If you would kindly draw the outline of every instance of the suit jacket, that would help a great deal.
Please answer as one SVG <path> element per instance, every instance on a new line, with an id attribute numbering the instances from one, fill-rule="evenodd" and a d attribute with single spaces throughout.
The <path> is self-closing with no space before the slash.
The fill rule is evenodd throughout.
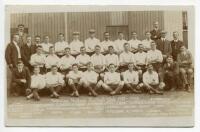
<path id="1" fill-rule="evenodd" d="M 191 68 L 192 64 L 192 54 L 187 50 L 185 54 L 181 53 L 180 52 L 177 56 L 177 60 L 179 64 L 180 67 L 184 67 Z M 186 63 L 183 63 L 183 61 L 186 61 Z"/>
<path id="2" fill-rule="evenodd" d="M 25 33 L 24 32 L 22 36 L 19 36 L 19 45 L 21 46 L 25 44 L 26 42 L 26 40 L 27 34 Z"/>
<path id="3" fill-rule="evenodd" d="M 172 52 L 171 44 L 170 41 L 165 39 L 165 41 L 163 41 L 160 39 L 159 38 L 156 42 L 157 46 L 157 50 L 158 48 L 162 53 L 162 54 L 166 55 L 170 55 Z"/>
<path id="4" fill-rule="evenodd" d="M 19 80 L 24 79 L 26 80 L 26 82 L 25 84 L 28 89 L 30 86 L 31 78 L 29 70 L 27 67 L 24 67 L 21 73 L 20 71 L 19 73 L 18 68 L 14 68 L 12 72 L 12 82 L 17 83 L 21 83 L 21 81 Z"/>
<path id="5" fill-rule="evenodd" d="M 151 39 L 155 41 L 161 38 L 161 30 L 159 28 L 157 31 L 154 29 L 150 31 L 151 35 Z"/>
<path id="6" fill-rule="evenodd" d="M 18 54 L 17 49 L 13 42 L 9 43 L 6 49 L 5 54 L 6 61 L 8 65 L 11 64 L 12 64 L 14 68 L 17 66 L 18 58 Z M 20 54 L 21 52 L 21 48 L 19 45 L 20 49 Z M 22 58 L 22 55 L 21 56 Z"/>
<path id="7" fill-rule="evenodd" d="M 166 71 L 170 71 L 176 73 L 180 72 L 179 71 L 179 66 L 177 62 L 174 62 L 169 66 L 166 62 L 163 67 L 164 73 Z"/>
<path id="8" fill-rule="evenodd" d="M 183 42 L 179 40 L 176 42 L 173 40 L 171 41 L 172 55 L 174 60 L 176 61 L 177 59 L 177 55 L 179 54 L 180 50 L 180 48 L 183 44 Z"/>
<path id="9" fill-rule="evenodd" d="M 30 66 L 30 63 L 29 63 L 31 55 L 35 53 L 36 51 L 36 46 L 31 44 L 30 48 L 27 44 L 24 44 L 21 49 L 22 49 L 21 52 L 22 50 L 23 61 L 26 66 Z"/>

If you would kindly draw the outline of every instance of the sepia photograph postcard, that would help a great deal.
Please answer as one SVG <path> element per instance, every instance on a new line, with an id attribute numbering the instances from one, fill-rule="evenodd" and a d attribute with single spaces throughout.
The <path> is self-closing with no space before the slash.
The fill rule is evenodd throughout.
<path id="1" fill-rule="evenodd" d="M 193 127 L 194 123 L 195 67 L 195 51 L 195 25 L 194 21 L 195 17 L 195 11 L 193 6 L 177 6 L 105 5 L 5 5 L 5 45 L 4 53 L 5 85 L 5 126 L 16 126 L 60 126 L 64 127 L 77 126 L 86 127 L 84 126 L 127 127 Z"/>

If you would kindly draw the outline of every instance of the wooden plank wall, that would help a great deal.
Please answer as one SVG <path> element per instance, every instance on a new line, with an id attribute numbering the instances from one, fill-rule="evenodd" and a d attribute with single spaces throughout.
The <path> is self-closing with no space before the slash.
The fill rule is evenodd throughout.
<path id="1" fill-rule="evenodd" d="M 129 12 L 128 18 L 129 22 L 128 22 L 129 24 L 129 38 L 131 34 L 130 33 L 132 31 L 136 31 L 138 34 L 138 38 L 140 39 L 144 39 L 145 32 L 149 30 L 152 30 L 153 28 L 153 23 L 154 21 L 158 21 L 160 24 L 160 28 L 163 29 L 164 27 L 164 19 L 163 12 L 161 11 L 136 11 L 132 12 Z"/>
<path id="2" fill-rule="evenodd" d="M 133 12 L 79 12 L 57 13 L 38 13 L 16 14 L 11 14 L 11 28 L 16 28 L 18 24 L 22 23 L 23 24 L 27 27 L 31 36 L 39 35 L 43 36 L 47 34 L 48 35 L 50 35 L 50 40 L 53 44 L 57 41 L 57 37 L 58 33 L 64 33 L 66 34 L 66 38 L 70 43 L 72 39 L 72 32 L 74 31 L 78 31 L 81 33 L 80 36 L 81 41 L 85 40 L 88 36 L 88 30 L 92 28 L 96 30 L 96 36 L 101 40 L 103 40 L 103 34 L 106 30 L 106 26 L 119 25 L 128 25 L 129 27 L 129 39 L 130 37 L 130 32 L 133 31 L 137 31 L 140 40 L 144 38 L 144 33 L 146 30 L 150 30 L 154 27 L 152 27 L 154 20 L 158 20 L 160 24 L 160 27 L 163 28 L 164 27 L 164 23 L 163 12 L 159 11 L 135 11 Z"/>
<path id="3" fill-rule="evenodd" d="M 65 32 L 64 15 L 63 13 L 30 13 L 26 14 L 11 14 L 11 28 L 16 28 L 18 24 L 24 24 L 28 29 L 29 34 L 33 37 L 36 35 L 40 35 L 43 38 L 44 35 L 49 35 L 50 37 L 50 42 L 54 43 L 57 41 L 57 37 L 59 33 L 63 33 Z"/>

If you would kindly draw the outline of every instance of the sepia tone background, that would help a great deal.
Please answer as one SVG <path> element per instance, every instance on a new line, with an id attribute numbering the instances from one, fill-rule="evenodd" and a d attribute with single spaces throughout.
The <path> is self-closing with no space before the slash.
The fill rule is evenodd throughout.
<path id="1" fill-rule="evenodd" d="M 125 39 L 130 39 L 132 30 L 138 32 L 138 39 L 144 39 L 145 31 L 153 30 L 153 22 L 158 21 L 160 25 L 160 28 L 166 30 L 168 33 L 167 38 L 171 40 L 173 31 L 178 31 L 180 35 L 180 39 L 184 41 L 187 46 L 188 41 L 187 34 L 187 13 L 183 11 L 122 11 L 114 12 L 77 12 L 55 13 L 19 13 L 10 15 L 10 21 L 11 33 L 15 31 L 18 24 L 24 24 L 27 31 L 33 38 L 36 35 L 44 36 L 45 35 L 49 35 L 51 44 L 57 42 L 57 37 L 59 33 L 64 33 L 67 41 L 70 42 L 72 39 L 72 32 L 76 31 L 80 31 L 80 40 L 83 41 L 88 37 L 88 30 L 92 28 L 96 30 L 96 35 L 102 42 L 103 38 L 103 32 L 107 31 L 111 33 L 111 39 L 114 40 L 117 38 L 117 32 L 122 31 L 125 35 Z"/>

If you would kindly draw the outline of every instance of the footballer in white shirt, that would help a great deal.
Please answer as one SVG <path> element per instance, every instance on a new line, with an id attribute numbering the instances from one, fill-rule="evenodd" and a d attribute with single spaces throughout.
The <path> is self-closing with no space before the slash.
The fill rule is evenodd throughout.
<path id="1" fill-rule="evenodd" d="M 47 35 L 45 36 L 44 37 L 44 41 L 41 45 L 43 50 L 43 54 L 47 56 L 49 53 L 49 47 L 53 46 L 54 45 L 50 43 L 49 40 L 49 36 Z"/>
<path id="2" fill-rule="evenodd" d="M 100 40 L 95 37 L 95 30 L 94 29 L 90 29 L 89 32 L 89 36 L 90 34 L 89 38 L 86 39 L 84 43 L 85 43 L 86 50 L 87 54 L 91 56 L 94 52 L 95 47 L 96 45 L 100 45 Z"/>
<path id="3" fill-rule="evenodd" d="M 148 64 L 147 66 L 147 70 L 143 75 L 143 83 L 140 84 L 140 87 L 143 87 L 147 90 L 149 94 L 163 94 L 163 92 L 161 91 L 165 86 L 165 84 L 164 83 L 160 83 L 159 81 L 159 77 L 157 72 L 155 71 L 154 70 L 152 64 Z"/>
<path id="4" fill-rule="evenodd" d="M 124 87 L 126 91 L 129 91 L 135 93 L 141 93 L 139 85 L 138 86 L 139 80 L 139 75 L 138 71 L 135 71 L 134 69 L 134 65 L 133 63 L 129 63 L 128 66 L 128 70 L 126 70 L 126 71 L 122 73 L 122 75 L 124 82 Z"/>
<path id="5" fill-rule="evenodd" d="M 115 49 L 118 55 L 122 53 L 124 50 L 124 44 L 128 42 L 124 39 L 124 34 L 122 32 L 118 32 L 118 39 L 114 41 L 114 43 Z"/>
<path id="6" fill-rule="evenodd" d="M 120 91 L 123 87 L 124 86 L 124 82 L 120 80 L 122 79 L 121 78 L 120 73 L 115 72 L 115 66 L 114 64 L 110 64 L 109 67 L 109 71 L 105 73 L 104 78 L 103 85 L 102 83 L 102 88 L 111 95 L 115 95 L 119 93 L 120 93 Z"/>
<path id="7" fill-rule="evenodd" d="M 109 46 L 108 49 L 109 53 L 105 56 L 105 63 L 107 71 L 110 64 L 114 64 L 116 67 L 116 71 L 118 69 L 119 65 L 119 59 L 118 54 L 117 56 L 114 52 L 114 47 L 113 46 Z"/>
<path id="8" fill-rule="evenodd" d="M 148 31 L 145 32 L 145 37 L 146 37 L 143 41 L 142 39 L 142 43 L 144 47 L 144 51 L 147 52 L 149 49 L 150 51 L 151 46 L 150 46 L 152 41 L 153 41 L 151 38 L 151 33 Z"/>
<path id="9" fill-rule="evenodd" d="M 141 41 L 137 39 L 137 34 L 134 30 L 132 33 L 131 31 L 132 38 L 127 42 L 129 43 L 131 48 L 131 52 L 136 53 L 138 50 L 138 44 L 142 43 L 141 42 Z"/>
<path id="10" fill-rule="evenodd" d="M 70 96 L 75 97 L 79 97 L 79 93 L 78 90 L 79 90 L 81 86 L 81 82 L 80 81 L 82 77 L 82 71 L 79 71 L 78 68 L 78 64 L 73 64 L 72 67 L 72 71 L 69 72 L 66 76 L 66 82 L 68 82 L 68 84 L 72 89 L 73 91 L 70 95 Z"/>
<path id="11" fill-rule="evenodd" d="M 45 60 L 45 66 L 48 73 L 50 71 L 52 66 L 55 65 L 58 67 L 59 67 L 60 59 L 55 53 L 55 50 L 53 46 L 49 47 L 49 53 Z"/>
<path id="12" fill-rule="evenodd" d="M 60 72 L 59 74 L 58 69 L 56 65 L 54 65 L 51 67 L 51 71 L 47 73 L 46 72 L 45 78 L 46 76 L 46 87 L 50 89 L 51 93 L 52 93 L 50 97 L 53 98 L 59 98 L 59 93 L 62 88 L 64 85 L 64 77 Z"/>
<path id="13" fill-rule="evenodd" d="M 114 48 L 114 44 L 113 41 L 110 40 L 110 36 L 109 32 L 104 32 L 104 42 L 103 40 L 100 44 L 101 48 L 101 53 L 104 55 L 108 54 L 108 48 L 109 46 L 113 46 Z"/>
<path id="14" fill-rule="evenodd" d="M 81 78 L 80 82 L 83 88 L 87 89 L 89 93 L 89 95 L 93 95 L 95 98 L 98 94 L 96 92 L 97 88 L 98 90 L 102 84 L 102 83 L 101 79 L 98 83 L 99 78 L 99 74 L 96 73 L 93 69 L 93 64 L 90 62 L 88 62 L 87 65 L 87 71 L 86 71 L 82 74 L 82 78 Z"/>
<path id="15" fill-rule="evenodd" d="M 64 36 L 64 34 L 63 33 L 59 33 L 58 38 L 59 38 L 58 42 L 56 42 L 54 46 L 55 48 L 55 53 L 56 53 L 58 57 L 60 57 L 64 56 L 65 52 L 64 54 L 65 51 L 63 50 L 67 47 L 69 47 L 69 44 L 65 41 Z"/>
<path id="16" fill-rule="evenodd" d="M 31 83 L 30 87 L 32 91 L 26 98 L 29 99 L 33 98 L 37 101 L 41 100 L 40 99 L 40 95 L 39 97 L 38 91 L 44 88 L 46 84 L 45 78 L 43 74 L 42 76 L 40 73 L 40 68 L 39 66 L 35 66 L 33 71 L 33 75 L 31 77 Z"/>
<path id="17" fill-rule="evenodd" d="M 86 48 L 85 47 L 81 47 L 80 50 L 80 56 L 79 54 L 76 58 L 76 63 L 78 63 L 79 69 L 79 70 L 84 71 L 88 70 L 87 69 L 87 63 L 91 61 L 89 60 L 91 60 L 89 55 L 86 54 Z"/>

